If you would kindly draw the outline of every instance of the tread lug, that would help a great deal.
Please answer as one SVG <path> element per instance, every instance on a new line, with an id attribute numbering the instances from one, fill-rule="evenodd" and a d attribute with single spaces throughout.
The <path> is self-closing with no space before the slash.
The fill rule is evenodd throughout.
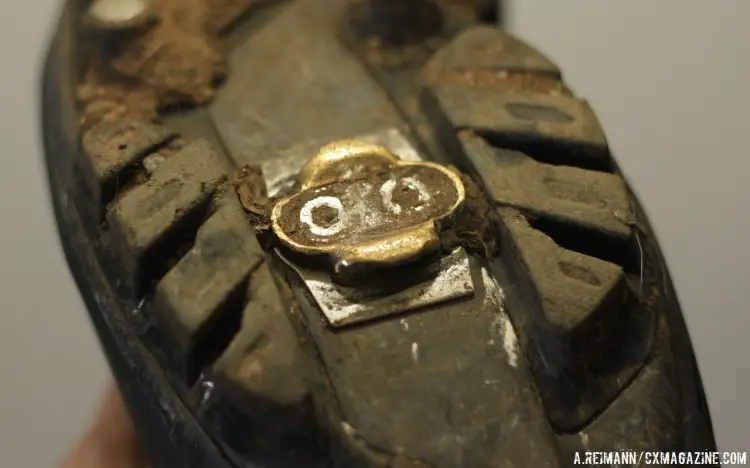
<path id="1" fill-rule="evenodd" d="M 606 408 L 639 372 L 652 348 L 655 318 L 653 311 L 638 298 L 621 266 L 560 247 L 548 236 L 532 227 L 518 211 L 510 208 L 499 208 L 503 264 L 514 296 L 525 297 L 523 306 L 515 299 L 508 309 L 525 349 L 550 422 L 557 432 L 577 431 Z"/>
<path id="2" fill-rule="evenodd" d="M 668 360 L 661 356 L 647 364 L 634 380 L 622 393 L 596 420 L 577 435 L 584 444 L 584 450 L 597 451 L 610 450 L 618 444 L 634 451 L 647 450 L 657 447 L 662 450 L 678 448 L 679 426 L 676 421 L 679 414 L 676 398 L 676 391 L 670 378 L 673 371 Z M 655 426 L 652 421 L 659 422 Z"/>
<path id="3" fill-rule="evenodd" d="M 194 246 L 158 284 L 155 297 L 155 310 L 175 349 L 173 357 L 186 376 L 194 370 L 195 353 L 201 339 L 209 333 L 209 329 L 222 321 L 224 315 L 231 314 L 236 302 L 235 296 L 242 296 L 244 286 L 251 273 L 263 260 L 263 253 L 255 237 L 254 232 L 236 198 L 228 197 L 223 204 L 198 230 Z"/>
<path id="4" fill-rule="evenodd" d="M 301 404 L 308 393 L 302 357 L 297 337 L 288 319 L 283 303 L 268 266 L 264 263 L 251 277 L 249 288 L 249 302 L 243 313 L 242 326 L 239 332 L 214 366 L 214 371 L 250 393 L 286 406 Z"/>
<path id="5" fill-rule="evenodd" d="M 498 147 L 519 150 L 543 162 L 558 165 L 570 165 L 599 170 L 612 170 L 612 164 L 605 135 L 587 101 L 565 96 L 505 92 L 493 88 L 461 85 L 434 84 L 427 89 L 422 98 L 423 106 L 435 125 L 446 134 L 462 130 L 472 130 Z"/>
<path id="6" fill-rule="evenodd" d="M 246 451 L 275 459 L 289 455 L 289 460 L 284 459 L 284 466 L 300 466 L 300 460 L 313 458 L 320 445 L 321 435 L 317 429 L 310 398 L 310 382 L 317 369 L 303 351 L 290 319 L 287 303 L 283 301 L 268 264 L 262 263 L 251 275 L 247 289 L 247 303 L 242 314 L 240 330 L 214 364 L 206 379 L 215 386 L 212 397 L 200 404 L 199 412 L 223 434 L 223 439 L 241 451 Z M 227 430 L 227 420 L 241 419 L 242 432 Z"/>
<path id="7" fill-rule="evenodd" d="M 170 240 L 184 236 L 186 231 L 197 228 L 199 217 L 212 199 L 212 195 L 220 180 L 226 176 L 227 170 L 225 163 L 209 144 L 199 139 L 166 159 L 146 182 L 129 190 L 111 205 L 107 217 L 116 248 L 123 263 L 126 286 L 135 295 L 139 295 L 152 270 L 161 267 L 156 257 L 170 250 Z"/>
<path id="8" fill-rule="evenodd" d="M 458 136 L 465 158 L 469 161 L 472 171 L 483 184 L 487 193 L 495 204 L 512 207 L 562 223 L 569 224 L 626 242 L 631 236 L 631 226 L 634 221 L 632 209 L 624 180 L 616 175 L 563 166 L 554 166 L 540 163 L 520 152 L 493 148 L 482 139 L 468 132 L 463 132 Z"/>
<path id="9" fill-rule="evenodd" d="M 481 25 L 468 28 L 460 33 L 447 45 L 434 55 L 428 64 L 428 68 L 438 67 L 445 69 L 482 69 L 515 72 L 529 72 L 552 75 L 559 77 L 561 73 L 557 66 L 545 56 L 523 42 L 494 27 Z"/>
<path id="10" fill-rule="evenodd" d="M 95 202 L 99 210 L 115 196 L 118 183 L 122 177 L 125 170 L 138 162 L 161 146 L 177 137 L 176 133 L 164 127 L 135 120 L 125 119 L 126 120 L 108 121 L 97 124 L 86 132 L 82 138 L 83 158 L 81 166 L 85 182 L 90 192 L 95 198 Z"/>
<path id="11" fill-rule="evenodd" d="M 520 267 L 526 274 L 533 285 L 543 312 L 544 321 L 565 334 L 574 333 L 589 322 L 607 319 L 604 316 L 621 302 L 627 286 L 623 269 L 617 265 L 586 255 L 561 248 L 550 238 L 540 231 L 533 229 L 523 217 L 511 210 L 500 209 L 500 213 L 503 223 L 506 240 L 505 247 L 513 249 Z"/>

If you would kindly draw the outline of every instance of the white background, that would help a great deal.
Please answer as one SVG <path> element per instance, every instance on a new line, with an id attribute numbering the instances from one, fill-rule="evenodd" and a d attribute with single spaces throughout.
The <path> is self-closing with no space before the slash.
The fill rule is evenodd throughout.
<path id="1" fill-rule="evenodd" d="M 750 43 L 750 2 L 738 0 L 615 0 L 516 1 L 509 4 L 510 28 L 555 59 L 576 91 L 588 98 L 600 117 L 620 163 L 641 198 L 661 239 L 686 315 L 706 387 L 720 449 L 750 450 L 749 365 L 750 261 L 745 239 L 750 239 L 749 193 L 750 77 L 747 48 Z M 42 159 L 38 117 L 41 61 L 57 15 L 57 0 L 0 1 L 0 65 L 2 102 L 0 190 L 0 292 L 0 466 L 23 468 L 53 467 L 88 421 L 109 375 L 76 289 L 63 258 L 49 204 Z"/>

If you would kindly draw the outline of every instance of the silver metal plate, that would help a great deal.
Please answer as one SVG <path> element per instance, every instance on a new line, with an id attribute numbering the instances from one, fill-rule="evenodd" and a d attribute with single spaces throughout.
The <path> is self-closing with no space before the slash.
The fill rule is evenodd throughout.
<path id="1" fill-rule="evenodd" d="M 331 141 L 311 143 L 293 147 L 282 152 L 278 156 L 260 163 L 263 172 L 269 196 L 274 197 L 291 188 L 300 169 L 312 158 L 317 154 L 320 149 Z M 406 138 L 402 132 L 395 128 L 391 128 L 380 132 L 356 136 L 352 139 L 384 146 L 403 160 L 417 162 L 423 160 L 412 143 Z"/>
<path id="2" fill-rule="evenodd" d="M 276 250 L 277 255 L 299 274 L 331 326 L 336 328 L 385 317 L 424 307 L 474 296 L 475 286 L 471 274 L 468 256 L 464 250 L 459 248 L 449 255 L 444 257 L 429 269 L 435 273 L 431 277 L 396 291 L 385 291 L 371 285 L 360 287 L 347 287 L 335 284 L 325 272 L 303 268 L 284 257 L 280 251 Z"/>

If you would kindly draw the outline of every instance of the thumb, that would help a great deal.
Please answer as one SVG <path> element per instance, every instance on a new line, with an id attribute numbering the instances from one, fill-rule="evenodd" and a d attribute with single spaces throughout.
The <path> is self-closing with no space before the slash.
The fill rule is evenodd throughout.
<path id="1" fill-rule="evenodd" d="M 144 454 L 134 426 L 125 406 L 120 393 L 115 385 L 111 384 L 96 416 L 91 426 L 62 463 L 60 468 L 145 468 L 149 465 Z"/>

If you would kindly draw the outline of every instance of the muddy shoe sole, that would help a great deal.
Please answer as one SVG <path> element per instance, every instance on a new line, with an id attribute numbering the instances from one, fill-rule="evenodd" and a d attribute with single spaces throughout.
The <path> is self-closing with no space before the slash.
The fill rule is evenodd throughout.
<path id="1" fill-rule="evenodd" d="M 568 466 L 584 451 L 714 450 L 710 418 L 686 327 L 657 242 L 643 211 L 609 152 L 606 137 L 589 105 L 564 85 L 559 68 L 545 56 L 486 22 L 491 15 L 484 2 L 423 1 L 400 7 L 392 2 L 286 1 L 150 0 L 142 11 L 108 10 L 116 0 L 67 3 L 45 68 L 43 94 L 44 142 L 53 203 L 66 255 L 125 399 L 155 467 L 435 467 Z"/>

